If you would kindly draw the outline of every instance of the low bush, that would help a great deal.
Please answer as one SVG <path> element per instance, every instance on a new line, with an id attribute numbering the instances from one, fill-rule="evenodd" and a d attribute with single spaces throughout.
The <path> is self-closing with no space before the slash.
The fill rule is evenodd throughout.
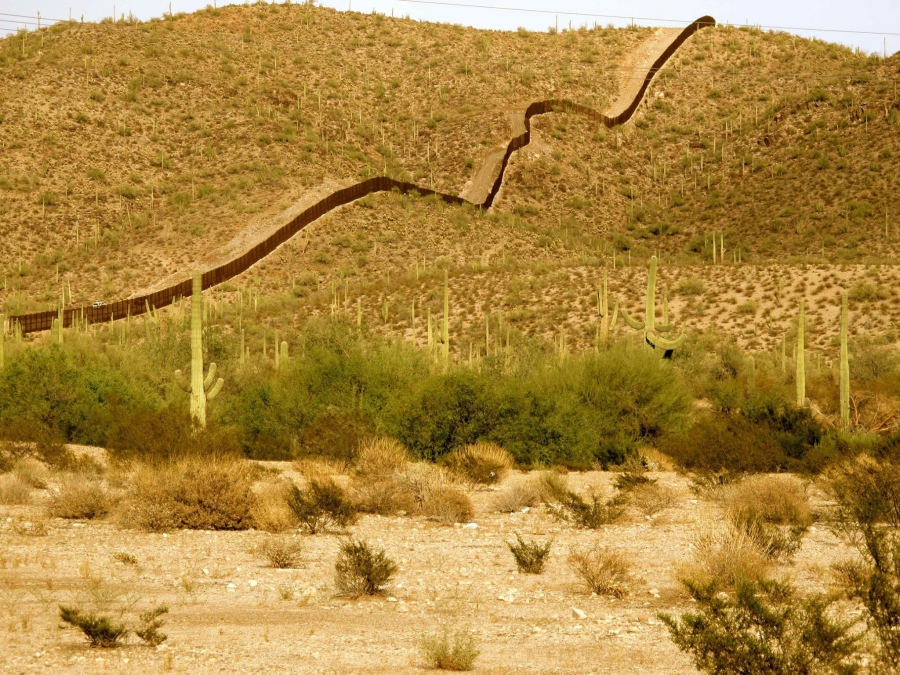
<path id="1" fill-rule="evenodd" d="M 838 675 L 859 672 L 857 653 L 860 639 L 852 621 L 840 621 L 833 618 L 833 598 L 817 595 L 810 598 L 799 598 L 788 585 L 777 581 L 744 579 L 738 583 L 733 594 L 723 592 L 715 580 L 703 583 L 686 580 L 685 584 L 699 611 L 686 613 L 678 619 L 666 614 L 659 615 L 668 627 L 673 640 L 680 649 L 692 655 L 699 671 L 716 675 L 738 675 L 762 673 L 769 675 Z"/>
<path id="2" fill-rule="evenodd" d="M 531 574 L 540 574 L 543 570 L 544 566 L 552 545 L 552 541 L 548 541 L 542 544 L 534 540 L 530 541 L 523 540 L 517 532 L 515 543 L 507 542 L 516 562 L 517 567 L 520 572 Z"/>
<path id="3" fill-rule="evenodd" d="M 490 485 L 501 481 L 513 466 L 513 458 L 509 453 L 494 443 L 480 442 L 458 448 L 447 455 L 445 461 L 449 469 L 460 475 L 463 479 L 475 484 L 484 485 Z"/>
<path id="4" fill-rule="evenodd" d="M 676 491 L 670 487 L 654 482 L 640 485 L 631 490 L 628 496 L 628 502 L 644 516 L 652 518 L 665 509 L 675 506 L 678 502 Z"/>
<path id="5" fill-rule="evenodd" d="M 396 440 L 388 438 L 375 438 L 363 444 L 356 458 L 355 464 L 356 472 L 363 476 L 387 476 L 403 470 L 410 461 L 410 456 L 408 450 Z"/>
<path id="6" fill-rule="evenodd" d="M 592 529 L 598 529 L 617 520 L 625 512 L 625 503 L 622 497 L 618 495 L 606 500 L 594 493 L 590 494 L 589 501 L 572 491 L 567 491 L 559 499 L 558 503 L 551 504 L 551 512 L 557 519 L 569 522 L 579 528 Z"/>
<path id="7" fill-rule="evenodd" d="M 413 513 L 417 508 L 416 495 L 410 486 L 395 476 L 378 476 L 374 477 L 364 477 L 353 481 L 351 490 L 353 502 L 359 512 L 377 514 L 385 516 L 403 515 Z"/>
<path id="8" fill-rule="evenodd" d="M 302 552 L 302 546 L 300 542 L 286 537 L 273 537 L 267 539 L 257 547 L 257 553 L 263 557 L 269 564 L 272 567 L 276 569 L 287 569 L 297 567 L 300 561 Z"/>
<path id="9" fill-rule="evenodd" d="M 102 482 L 82 475 L 75 474 L 64 477 L 58 488 L 53 492 L 49 506 L 50 514 L 54 517 L 70 519 L 89 519 L 102 518 L 109 513 L 113 505 L 113 500 L 107 488 Z"/>
<path id="10" fill-rule="evenodd" d="M 450 630 L 445 627 L 440 633 L 423 638 L 421 647 L 424 660 L 430 668 L 442 670 L 457 671 L 469 671 L 473 669 L 475 661 L 480 653 L 475 639 L 471 632 L 463 630 L 456 631 L 451 634 Z"/>
<path id="11" fill-rule="evenodd" d="M 446 525 L 451 525 L 457 523 L 470 523 L 474 517 L 474 508 L 468 496 L 465 492 L 453 487 L 443 487 L 429 492 L 420 508 L 421 513 L 425 516 Z"/>
<path id="12" fill-rule="evenodd" d="M 167 640 L 167 635 L 158 631 L 164 624 L 161 617 L 169 612 L 168 606 L 164 604 L 154 609 L 140 614 L 141 626 L 135 630 L 135 634 L 145 643 L 149 646 L 153 647 L 157 647 Z"/>
<path id="13" fill-rule="evenodd" d="M 863 604 L 868 622 L 877 640 L 877 660 L 884 673 L 892 673 L 900 671 L 900 437 L 894 437 L 883 446 L 876 457 L 863 456 L 846 461 L 829 475 L 828 487 L 838 504 L 836 518 L 838 529 L 857 545 L 862 558 L 836 566 L 848 595 Z"/>
<path id="14" fill-rule="evenodd" d="M 250 510 L 250 514 L 255 527 L 261 530 L 274 533 L 281 532 L 297 527 L 298 523 L 296 516 L 289 504 L 292 484 L 286 480 L 276 480 L 264 482 L 255 486 L 252 504 Z"/>
<path id="15" fill-rule="evenodd" d="M 135 465 L 128 477 L 128 488 L 123 515 L 126 522 L 145 530 L 160 531 L 175 529 L 236 530 L 248 529 L 253 526 L 251 511 L 254 504 L 254 495 L 252 491 L 254 467 L 249 461 L 230 457 L 195 457 L 152 465 Z"/>
<path id="16" fill-rule="evenodd" d="M 769 569 L 769 560 L 766 550 L 762 549 L 757 540 L 743 529 L 727 522 L 718 526 L 711 526 L 698 532 L 695 544 L 694 566 L 689 571 L 688 575 L 693 578 L 703 580 L 715 579 L 722 585 L 732 589 L 742 581 L 755 581 L 766 577 Z"/>
<path id="17" fill-rule="evenodd" d="M 38 489 L 46 489 L 49 475 L 48 469 L 44 463 L 32 457 L 24 457 L 16 461 L 12 468 L 12 473 L 31 487 Z"/>
<path id="18" fill-rule="evenodd" d="M 30 503 L 31 499 L 31 488 L 28 483 L 19 476 L 14 474 L 2 474 L 0 477 L 0 504 L 9 505 L 22 505 Z"/>
<path id="19" fill-rule="evenodd" d="M 588 592 L 620 598 L 628 595 L 631 576 L 631 566 L 624 553 L 607 547 L 596 545 L 595 546 L 571 550 L 568 560 L 569 566 L 582 583 Z"/>
<path id="20" fill-rule="evenodd" d="M 538 473 L 535 479 L 535 483 L 540 496 L 540 500 L 546 503 L 551 503 L 558 500 L 567 494 L 568 490 L 568 485 L 567 474 L 554 470 L 543 470 Z"/>
<path id="21" fill-rule="evenodd" d="M 111 648 L 119 646 L 121 641 L 128 635 L 129 631 L 124 624 L 115 622 L 111 617 L 90 613 L 86 613 L 77 608 L 66 606 L 59 606 L 61 620 L 81 630 L 92 647 Z"/>
<path id="22" fill-rule="evenodd" d="M 306 529 L 309 534 L 313 535 L 334 527 L 344 528 L 356 521 L 356 511 L 353 504 L 347 497 L 343 489 L 332 480 L 311 480 L 307 488 L 302 490 L 293 485 L 287 502 L 302 527 Z"/>
<path id="23" fill-rule="evenodd" d="M 534 479 L 516 481 L 497 494 L 493 500 L 493 505 L 496 510 L 501 512 L 510 513 L 519 512 L 526 508 L 533 507 L 540 502 L 541 496 L 539 487 Z"/>
<path id="24" fill-rule="evenodd" d="M 805 487 L 797 478 L 790 476 L 773 476 L 762 475 L 750 477 L 721 489 L 721 495 L 729 520 L 737 527 L 745 531 L 769 558 L 789 557 L 797 551 L 802 543 L 802 539 L 812 522 L 812 517 Z"/>
<path id="25" fill-rule="evenodd" d="M 383 593 L 386 587 L 397 571 L 397 565 L 388 558 L 383 550 L 374 550 L 364 541 L 347 540 L 341 544 L 335 567 L 335 584 L 338 594 L 356 598 L 363 596 L 373 596 Z"/>

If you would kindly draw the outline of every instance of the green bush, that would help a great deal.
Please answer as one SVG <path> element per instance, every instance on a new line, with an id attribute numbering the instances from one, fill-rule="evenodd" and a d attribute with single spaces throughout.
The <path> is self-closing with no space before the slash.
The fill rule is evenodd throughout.
<path id="1" fill-rule="evenodd" d="M 515 543 L 507 542 L 516 562 L 517 567 L 520 572 L 531 574 L 540 574 L 543 570 L 548 555 L 552 545 L 552 541 L 548 541 L 542 544 L 536 541 L 526 541 L 517 533 Z"/>
<path id="2" fill-rule="evenodd" d="M 473 669 L 475 661 L 480 653 L 474 637 L 470 632 L 463 630 L 457 631 L 451 635 L 449 629 L 445 627 L 439 634 L 427 636 L 422 641 L 422 653 L 429 667 L 440 670 L 459 671 L 468 671 Z"/>
<path id="3" fill-rule="evenodd" d="M 579 528 L 592 529 L 598 529 L 617 520 L 624 513 L 626 506 L 625 502 L 619 494 L 608 500 L 604 500 L 596 494 L 591 494 L 588 501 L 576 493 L 568 490 L 558 498 L 558 503 L 551 505 L 552 512 L 558 519 L 570 522 Z"/>
<path id="4" fill-rule="evenodd" d="M 381 594 L 397 570 L 396 564 L 386 556 L 384 551 L 374 550 L 364 541 L 347 540 L 341 544 L 339 555 L 335 567 L 336 572 L 335 585 L 339 594 L 355 598 Z"/>
<path id="5" fill-rule="evenodd" d="M 837 621 L 831 616 L 834 599 L 824 596 L 798 597 L 787 584 L 769 580 L 739 580 L 733 596 L 721 591 L 715 579 L 707 583 L 684 582 L 698 610 L 686 613 L 678 620 L 666 614 L 659 615 L 669 628 L 672 639 L 679 648 L 693 656 L 696 667 L 703 672 L 718 675 L 739 675 L 764 673 L 768 675 L 841 675 L 856 672 L 855 657 L 859 639 L 852 622 Z"/>
<path id="6" fill-rule="evenodd" d="M 356 517 L 356 510 L 353 504 L 346 496 L 343 489 L 330 479 L 311 480 L 308 488 L 301 490 L 293 485 L 288 498 L 288 504 L 300 523 L 311 535 L 324 531 L 333 526 L 343 528 L 355 521 Z"/>
<path id="7" fill-rule="evenodd" d="M 124 624 L 116 623 L 109 617 L 92 613 L 85 613 L 75 607 L 60 606 L 60 617 L 63 621 L 80 629 L 87 639 L 92 647 L 111 648 L 119 646 L 121 641 L 126 637 L 129 631 Z"/>

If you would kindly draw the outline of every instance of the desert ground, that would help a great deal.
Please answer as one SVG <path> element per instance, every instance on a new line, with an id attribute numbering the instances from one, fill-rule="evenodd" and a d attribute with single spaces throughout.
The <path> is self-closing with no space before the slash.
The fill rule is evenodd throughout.
<path id="1" fill-rule="evenodd" d="M 477 510 L 472 522 L 445 526 L 421 517 L 364 516 L 347 531 L 313 535 L 286 534 L 302 543 L 302 559 L 297 569 L 273 569 L 254 549 L 271 534 L 259 531 L 180 531 L 149 533 L 126 529 L 112 522 L 65 520 L 46 516 L 47 491 L 35 491 L 33 505 L 2 507 L 0 570 L 4 653 L 2 672 L 137 673 L 168 671 L 190 673 L 414 673 L 426 670 L 420 647 L 423 636 L 446 628 L 471 630 L 480 649 L 476 673 L 695 673 L 689 657 L 677 651 L 657 613 L 679 614 L 692 608 L 678 575 L 691 562 L 698 535 L 722 524 L 723 507 L 692 492 L 688 478 L 670 471 L 648 474 L 667 490 L 672 503 L 650 516 L 633 503 L 621 520 L 597 530 L 580 530 L 552 518 L 545 504 L 517 513 L 497 513 L 497 496 L 529 476 L 516 471 L 501 484 L 468 492 Z M 170 638 L 156 649 L 133 642 L 117 650 L 91 649 L 78 631 L 60 626 L 58 605 L 75 602 L 133 614 L 164 602 L 171 608 L 163 630 Z M 334 563 L 340 541 L 348 535 L 376 544 L 398 563 L 399 571 L 383 596 L 352 600 L 334 595 Z M 595 596 L 585 590 L 566 562 L 569 550 L 600 542 L 624 553 L 633 572 L 625 598 Z M 791 564 L 778 566 L 776 574 L 788 576 L 806 593 L 829 588 L 828 565 L 852 555 L 852 549 L 819 521 L 814 523 Z M 507 544 L 515 535 L 554 542 L 545 571 L 541 575 L 519 574 Z M 613 472 L 569 473 L 569 488 L 579 492 L 612 492 Z M 828 505 L 822 494 L 810 486 L 814 514 L 826 513 Z M 300 480 L 287 463 L 264 463 L 268 468 Z M 126 553 L 137 560 L 133 565 L 119 561 Z"/>

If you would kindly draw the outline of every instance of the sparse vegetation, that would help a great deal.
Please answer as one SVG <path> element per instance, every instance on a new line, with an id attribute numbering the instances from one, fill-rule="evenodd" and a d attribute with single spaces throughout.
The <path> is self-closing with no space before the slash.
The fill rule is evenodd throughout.
<path id="1" fill-rule="evenodd" d="M 397 570 L 397 566 L 383 551 L 371 548 L 366 542 L 349 539 L 341 544 L 336 564 L 335 587 L 339 594 L 355 598 L 382 594 Z"/>
<path id="2" fill-rule="evenodd" d="M 423 656 L 429 667 L 440 670 L 459 671 L 469 671 L 473 669 L 475 661 L 480 653 L 475 639 L 470 631 L 462 630 L 451 631 L 446 625 L 441 632 L 423 638 L 421 646 Z"/>
<path id="3" fill-rule="evenodd" d="M 552 540 L 542 543 L 532 540 L 531 541 L 523 540 L 520 535 L 516 532 L 516 543 L 507 542 L 516 562 L 517 568 L 522 572 L 529 574 L 540 574 L 543 570 L 548 555 L 549 555 L 552 544 Z"/>
<path id="4" fill-rule="evenodd" d="M 345 528 L 356 520 L 356 510 L 342 488 L 330 479 L 315 479 L 310 481 L 308 487 L 302 490 L 293 485 L 287 502 L 300 524 L 309 534 L 314 535 L 332 527 Z"/>
<path id="5" fill-rule="evenodd" d="M 631 573 L 631 566 L 625 554 L 621 551 L 599 545 L 573 549 L 569 554 L 568 561 L 570 567 L 586 590 L 591 593 L 619 598 L 625 597 L 630 591 Z"/>
<path id="6" fill-rule="evenodd" d="M 77 608 L 69 606 L 59 606 L 61 620 L 81 630 L 92 647 L 111 648 L 118 647 L 129 632 L 123 623 L 118 623 L 110 617 L 91 613 L 86 613 Z"/>
<path id="7" fill-rule="evenodd" d="M 300 561 L 302 552 L 302 545 L 298 541 L 285 537 L 272 537 L 267 539 L 259 545 L 257 549 L 259 554 L 268 562 L 270 566 L 276 569 L 287 569 L 297 567 Z"/>

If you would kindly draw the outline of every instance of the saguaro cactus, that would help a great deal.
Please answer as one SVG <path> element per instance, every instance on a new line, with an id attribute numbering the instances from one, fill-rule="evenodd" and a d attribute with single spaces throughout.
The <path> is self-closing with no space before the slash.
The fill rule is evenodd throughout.
<path id="1" fill-rule="evenodd" d="M 441 353 L 442 357 L 445 362 L 449 362 L 449 288 L 448 273 L 445 269 L 444 276 L 443 315 L 441 330 Z"/>
<path id="2" fill-rule="evenodd" d="M 4 315 L 0 312 L 0 369 L 4 368 L 5 362 L 5 341 L 6 323 L 6 319 Z"/>
<path id="3" fill-rule="evenodd" d="M 620 311 L 626 324 L 632 328 L 643 332 L 645 341 L 650 347 L 664 350 L 664 357 L 669 358 L 673 350 L 682 345 L 686 337 L 683 333 L 673 340 L 667 340 L 658 334 L 673 331 L 672 325 L 662 324 L 656 325 L 655 312 L 655 297 L 657 262 L 656 256 L 651 256 L 648 278 L 644 321 L 640 321 L 631 317 L 623 307 Z"/>
<path id="4" fill-rule="evenodd" d="M 848 295 L 845 290 L 842 295 L 840 338 L 840 415 L 841 427 L 845 429 L 849 428 L 850 424 L 849 408 L 850 390 L 850 378 L 848 348 L 848 326 L 849 322 L 848 309 Z"/>
<path id="5" fill-rule="evenodd" d="M 186 391 L 191 394 L 190 407 L 191 417 L 199 427 L 206 427 L 206 402 L 215 398 L 221 390 L 224 383 L 224 378 L 215 379 L 217 367 L 215 363 L 210 363 L 209 369 L 205 379 L 203 371 L 202 334 L 202 273 L 198 270 L 194 270 L 193 275 L 191 319 L 191 348 L 192 354 L 190 383 L 186 382 L 180 370 L 175 371 L 176 382 Z"/>
<path id="6" fill-rule="evenodd" d="M 804 300 L 800 299 L 796 351 L 796 380 L 797 402 L 798 407 L 803 407 L 806 405 L 805 354 L 805 311 Z"/>

